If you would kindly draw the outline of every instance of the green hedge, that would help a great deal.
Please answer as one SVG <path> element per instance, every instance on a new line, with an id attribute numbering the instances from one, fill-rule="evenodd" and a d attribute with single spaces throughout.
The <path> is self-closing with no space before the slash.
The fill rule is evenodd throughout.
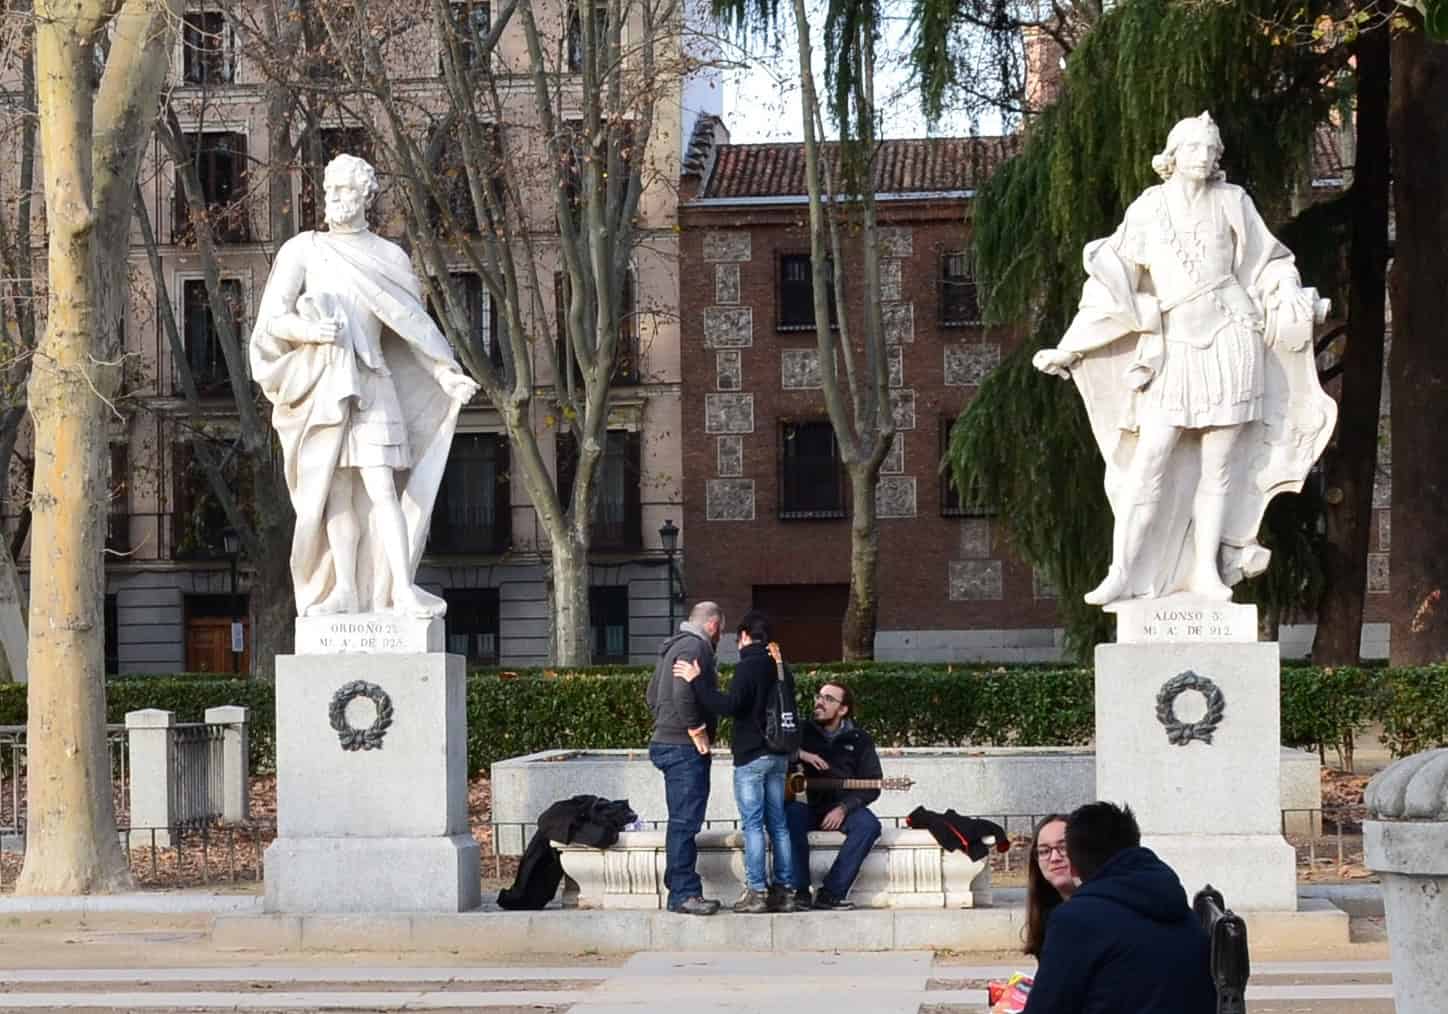
<path id="1" fill-rule="evenodd" d="M 801 666 L 796 675 L 802 701 L 828 680 L 845 681 L 856 693 L 860 720 L 883 746 L 938 745 L 1062 746 L 1088 743 L 1094 726 L 1094 685 L 1090 669 L 1037 666 L 983 667 L 890 663 Z M 643 667 L 602 667 L 578 672 L 481 670 L 470 675 L 467 692 L 470 769 L 483 770 L 497 760 L 552 748 L 604 749 L 642 747 L 652 726 L 643 696 L 649 674 Z M 1382 722 L 1386 744 L 1398 755 L 1448 743 L 1448 665 L 1408 668 L 1283 666 L 1281 684 L 1282 741 L 1285 745 L 1337 749 L 1372 722 Z M 121 723 L 127 711 L 150 707 L 173 710 L 180 721 L 198 721 L 207 707 L 234 703 L 251 709 L 251 756 L 254 771 L 272 771 L 275 754 L 275 698 L 269 682 L 202 674 L 115 678 L 107 687 L 108 720 Z M 0 684 L 0 725 L 25 723 L 25 687 Z"/>

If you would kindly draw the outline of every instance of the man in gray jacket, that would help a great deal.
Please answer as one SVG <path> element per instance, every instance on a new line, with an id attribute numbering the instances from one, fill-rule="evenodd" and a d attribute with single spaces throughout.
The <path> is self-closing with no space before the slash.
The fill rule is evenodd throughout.
<path id="1" fill-rule="evenodd" d="M 647 701 L 655 721 L 649 749 L 650 760 L 664 775 L 668 814 L 665 879 L 669 911 L 695 915 L 713 915 L 719 908 L 718 901 L 702 898 L 702 883 L 696 869 L 697 851 L 695 836 L 702 829 L 710 790 L 710 745 L 716 732 L 717 719 L 699 705 L 692 686 L 672 673 L 675 661 L 696 661 L 701 671 L 697 681 L 717 689 L 715 649 L 725 620 L 721 608 L 714 602 L 699 602 L 676 633 L 663 643 L 647 693 Z"/>

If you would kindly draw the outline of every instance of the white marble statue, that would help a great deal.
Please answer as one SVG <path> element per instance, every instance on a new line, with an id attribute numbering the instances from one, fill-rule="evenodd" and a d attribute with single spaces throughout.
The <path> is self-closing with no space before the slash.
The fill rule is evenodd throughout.
<path id="1" fill-rule="evenodd" d="M 1270 233 L 1245 191 L 1224 181 L 1218 166 L 1223 147 L 1217 126 L 1206 112 L 1175 124 L 1153 166 L 1164 181 L 1135 199 L 1114 235 L 1088 244 L 1083 254 L 1087 278 L 1077 315 L 1058 346 L 1035 354 L 1037 369 L 1076 380 L 1106 465 L 1106 488 L 1114 515 L 1113 559 L 1104 581 L 1084 597 L 1088 603 L 1106 606 L 1127 599 L 1156 599 L 1180 592 L 1219 602 L 1231 599 L 1231 584 L 1264 571 L 1270 553 L 1255 541 L 1268 500 L 1279 492 L 1298 489 L 1333 431 L 1337 407 L 1317 383 L 1312 330 L 1329 308 L 1313 289 L 1303 289 L 1292 254 Z"/>
<path id="2" fill-rule="evenodd" d="M 273 404 L 272 419 L 284 451 L 285 475 L 297 518 L 290 562 L 300 616 L 385 611 L 417 616 L 443 615 L 444 601 L 415 586 L 414 578 L 460 408 L 478 387 L 459 367 L 449 343 L 426 312 L 408 255 L 397 245 L 369 231 L 365 213 L 378 188 L 375 170 L 361 159 L 342 154 L 326 166 L 323 182 L 327 231 L 304 231 L 280 247 L 259 306 L 248 355 L 253 377 Z"/>

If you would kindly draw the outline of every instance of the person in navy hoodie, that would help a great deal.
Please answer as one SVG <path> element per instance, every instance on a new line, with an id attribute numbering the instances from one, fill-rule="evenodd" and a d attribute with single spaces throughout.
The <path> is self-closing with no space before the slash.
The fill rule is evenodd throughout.
<path id="1" fill-rule="evenodd" d="M 1208 938 L 1189 908 L 1186 895 L 1178 876 L 1150 850 L 1140 846 L 1140 830 L 1130 808 L 1099 801 L 1076 809 L 1068 818 L 1066 836 L 1067 853 L 1082 886 L 1052 913 L 1025 1014 L 1215 1014 L 1215 990 L 1210 977 Z"/>

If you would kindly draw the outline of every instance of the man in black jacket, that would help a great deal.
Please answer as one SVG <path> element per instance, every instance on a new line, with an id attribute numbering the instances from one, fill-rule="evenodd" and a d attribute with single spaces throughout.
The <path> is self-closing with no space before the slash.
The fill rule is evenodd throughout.
<path id="1" fill-rule="evenodd" d="M 866 858 L 881 832 L 880 822 L 867 807 L 879 796 L 879 789 L 840 789 L 808 788 L 808 805 L 792 801 L 786 808 L 794 854 L 795 885 L 799 904 L 810 905 L 810 879 L 808 833 L 812 830 L 842 831 L 847 837 L 813 901 L 814 909 L 848 909 L 854 906 L 846 898 Z M 874 741 L 853 722 L 854 700 L 849 687 L 835 681 L 822 686 L 814 699 L 814 721 L 804 723 L 800 760 L 807 776 L 834 779 L 878 779 L 883 776 Z"/>
<path id="2" fill-rule="evenodd" d="M 767 649 L 772 636 L 768 618 L 761 611 L 751 610 L 743 615 L 737 630 L 740 657 L 726 693 L 698 678 L 702 669 L 696 661 L 675 662 L 674 675 L 692 682 L 699 703 L 712 715 L 733 717 L 731 740 L 734 791 L 740 815 L 745 847 L 745 890 L 732 908 L 736 913 L 757 914 L 772 910 L 788 912 L 796 911 L 791 841 L 785 810 L 785 780 L 790 756 L 770 751 L 765 735 L 765 707 L 777 680 L 776 663 Z M 766 827 L 775 852 L 772 883 L 766 871 Z"/>
<path id="3" fill-rule="evenodd" d="M 1151 851 L 1140 846 L 1140 833 L 1131 810 L 1100 801 L 1076 809 L 1067 820 L 1066 848 L 1074 872 L 1083 882 L 1068 902 L 1053 909 L 1025 1014 L 1213 1014 L 1216 1006 L 1214 986 L 1209 973 L 1209 940 L 1188 906 L 1186 895 L 1176 874 Z"/>
<path id="4" fill-rule="evenodd" d="M 702 883 L 696 869 L 697 853 L 695 837 L 703 826 L 710 789 L 710 746 L 718 722 L 700 707 L 692 686 L 672 673 L 675 661 L 696 661 L 700 668 L 699 684 L 718 689 L 714 652 L 724 620 L 722 609 L 714 602 L 698 602 L 677 633 L 663 643 L 647 692 L 647 701 L 655 721 L 649 749 L 650 760 L 664 776 L 668 816 L 665 877 L 668 910 L 691 915 L 712 915 L 720 906 L 716 900 L 702 898 Z"/>

